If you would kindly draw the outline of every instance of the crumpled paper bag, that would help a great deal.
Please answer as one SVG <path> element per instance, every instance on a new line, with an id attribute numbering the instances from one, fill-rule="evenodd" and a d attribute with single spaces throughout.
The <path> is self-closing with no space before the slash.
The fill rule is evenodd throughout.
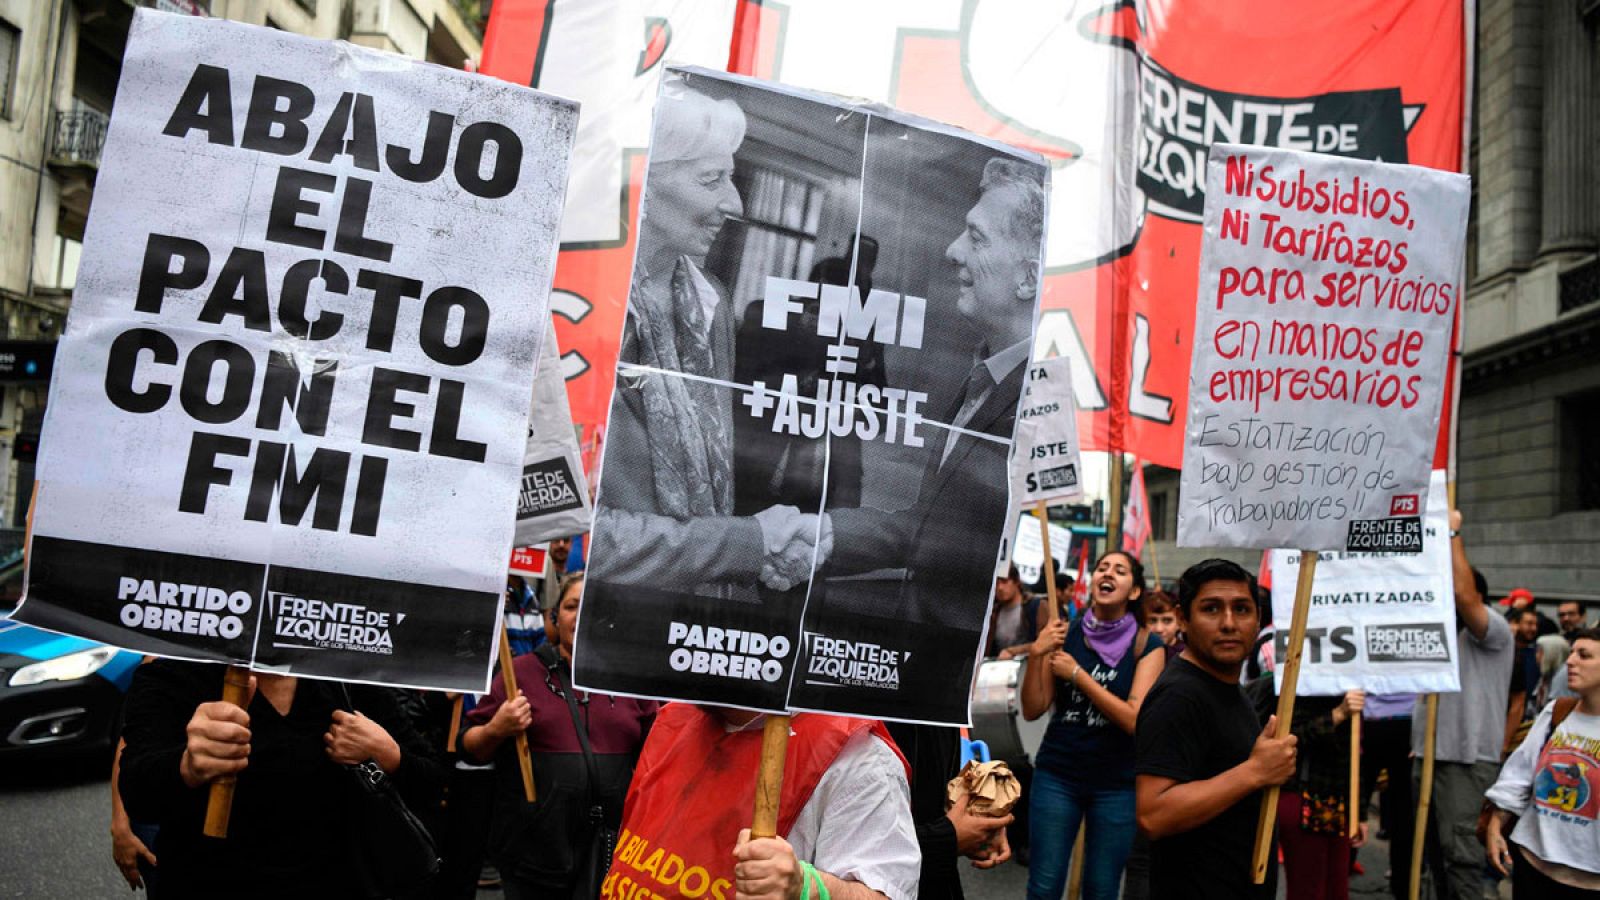
<path id="1" fill-rule="evenodd" d="M 1003 761 L 980 763 L 974 760 L 969 762 L 947 785 L 947 808 L 953 807 L 963 794 L 970 795 L 968 811 L 975 815 L 1001 818 L 1010 814 L 1021 793 L 1020 782 Z"/>

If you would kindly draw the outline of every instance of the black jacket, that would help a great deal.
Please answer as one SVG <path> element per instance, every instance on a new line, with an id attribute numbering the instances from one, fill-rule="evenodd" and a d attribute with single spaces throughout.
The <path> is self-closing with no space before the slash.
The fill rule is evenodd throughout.
<path id="1" fill-rule="evenodd" d="M 922 859 L 918 900 L 962 900 L 963 896 L 958 867 L 959 861 L 954 826 L 946 816 L 945 801 L 948 781 L 957 774 L 960 758 L 960 734 L 955 728 L 888 722 L 886 726 L 911 767 L 911 808 Z"/>

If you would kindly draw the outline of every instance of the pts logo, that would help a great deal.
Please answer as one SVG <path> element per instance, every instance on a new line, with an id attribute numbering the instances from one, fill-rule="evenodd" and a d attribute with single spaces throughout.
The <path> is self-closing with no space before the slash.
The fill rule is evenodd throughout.
<path id="1" fill-rule="evenodd" d="M 1419 514 L 1420 510 L 1419 497 L 1415 494 L 1405 494 L 1403 495 L 1396 495 L 1391 498 L 1390 516 L 1414 516 Z"/>

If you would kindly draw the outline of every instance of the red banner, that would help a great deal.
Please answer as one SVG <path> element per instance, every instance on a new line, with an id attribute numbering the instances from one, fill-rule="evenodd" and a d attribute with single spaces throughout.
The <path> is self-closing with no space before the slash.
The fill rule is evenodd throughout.
<path id="1" fill-rule="evenodd" d="M 1085 447 L 1124 449 L 1162 466 L 1179 466 L 1192 341 L 1206 154 L 1213 140 L 1261 144 L 1460 170 L 1465 55 L 1463 0 L 1401 4 L 1372 0 L 1309 7 L 1266 0 L 1183 0 L 1147 5 L 1113 1 L 1084 14 L 1072 4 L 1017 0 L 822 0 L 687 2 L 496 0 L 485 45 L 484 72 L 579 98 L 584 104 L 568 210 L 584 217 L 565 230 L 553 297 L 574 415 L 589 437 L 606 413 L 632 250 L 630 231 L 652 91 L 662 58 L 718 66 L 804 87 L 870 98 L 1039 151 L 1054 159 L 1048 270 L 1035 356 L 1071 356 Z M 1444 464 L 1450 405 L 1446 400 L 1437 463 Z M 821 243 L 849 236 L 815 235 Z"/>

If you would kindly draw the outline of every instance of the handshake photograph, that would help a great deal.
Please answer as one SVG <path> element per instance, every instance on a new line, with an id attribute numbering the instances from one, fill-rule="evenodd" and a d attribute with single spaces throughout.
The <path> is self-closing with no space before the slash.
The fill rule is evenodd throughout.
<path id="1" fill-rule="evenodd" d="M 662 82 L 643 193 L 637 250 L 601 471 L 582 634 L 593 637 L 576 670 L 580 685 L 613 692 L 700 697 L 765 709 L 849 706 L 856 713 L 891 717 L 909 694 L 952 697 L 951 721 L 959 721 L 967 670 L 933 666 L 941 647 L 973 645 L 981 633 L 1007 516 L 1006 467 L 1038 300 L 1047 170 L 1035 157 L 896 112 L 697 70 L 670 70 Z M 779 671 L 738 657 L 727 634 L 759 633 L 787 651 L 777 680 L 749 674 Z M 717 623 L 703 630 L 672 627 L 685 622 Z"/>

